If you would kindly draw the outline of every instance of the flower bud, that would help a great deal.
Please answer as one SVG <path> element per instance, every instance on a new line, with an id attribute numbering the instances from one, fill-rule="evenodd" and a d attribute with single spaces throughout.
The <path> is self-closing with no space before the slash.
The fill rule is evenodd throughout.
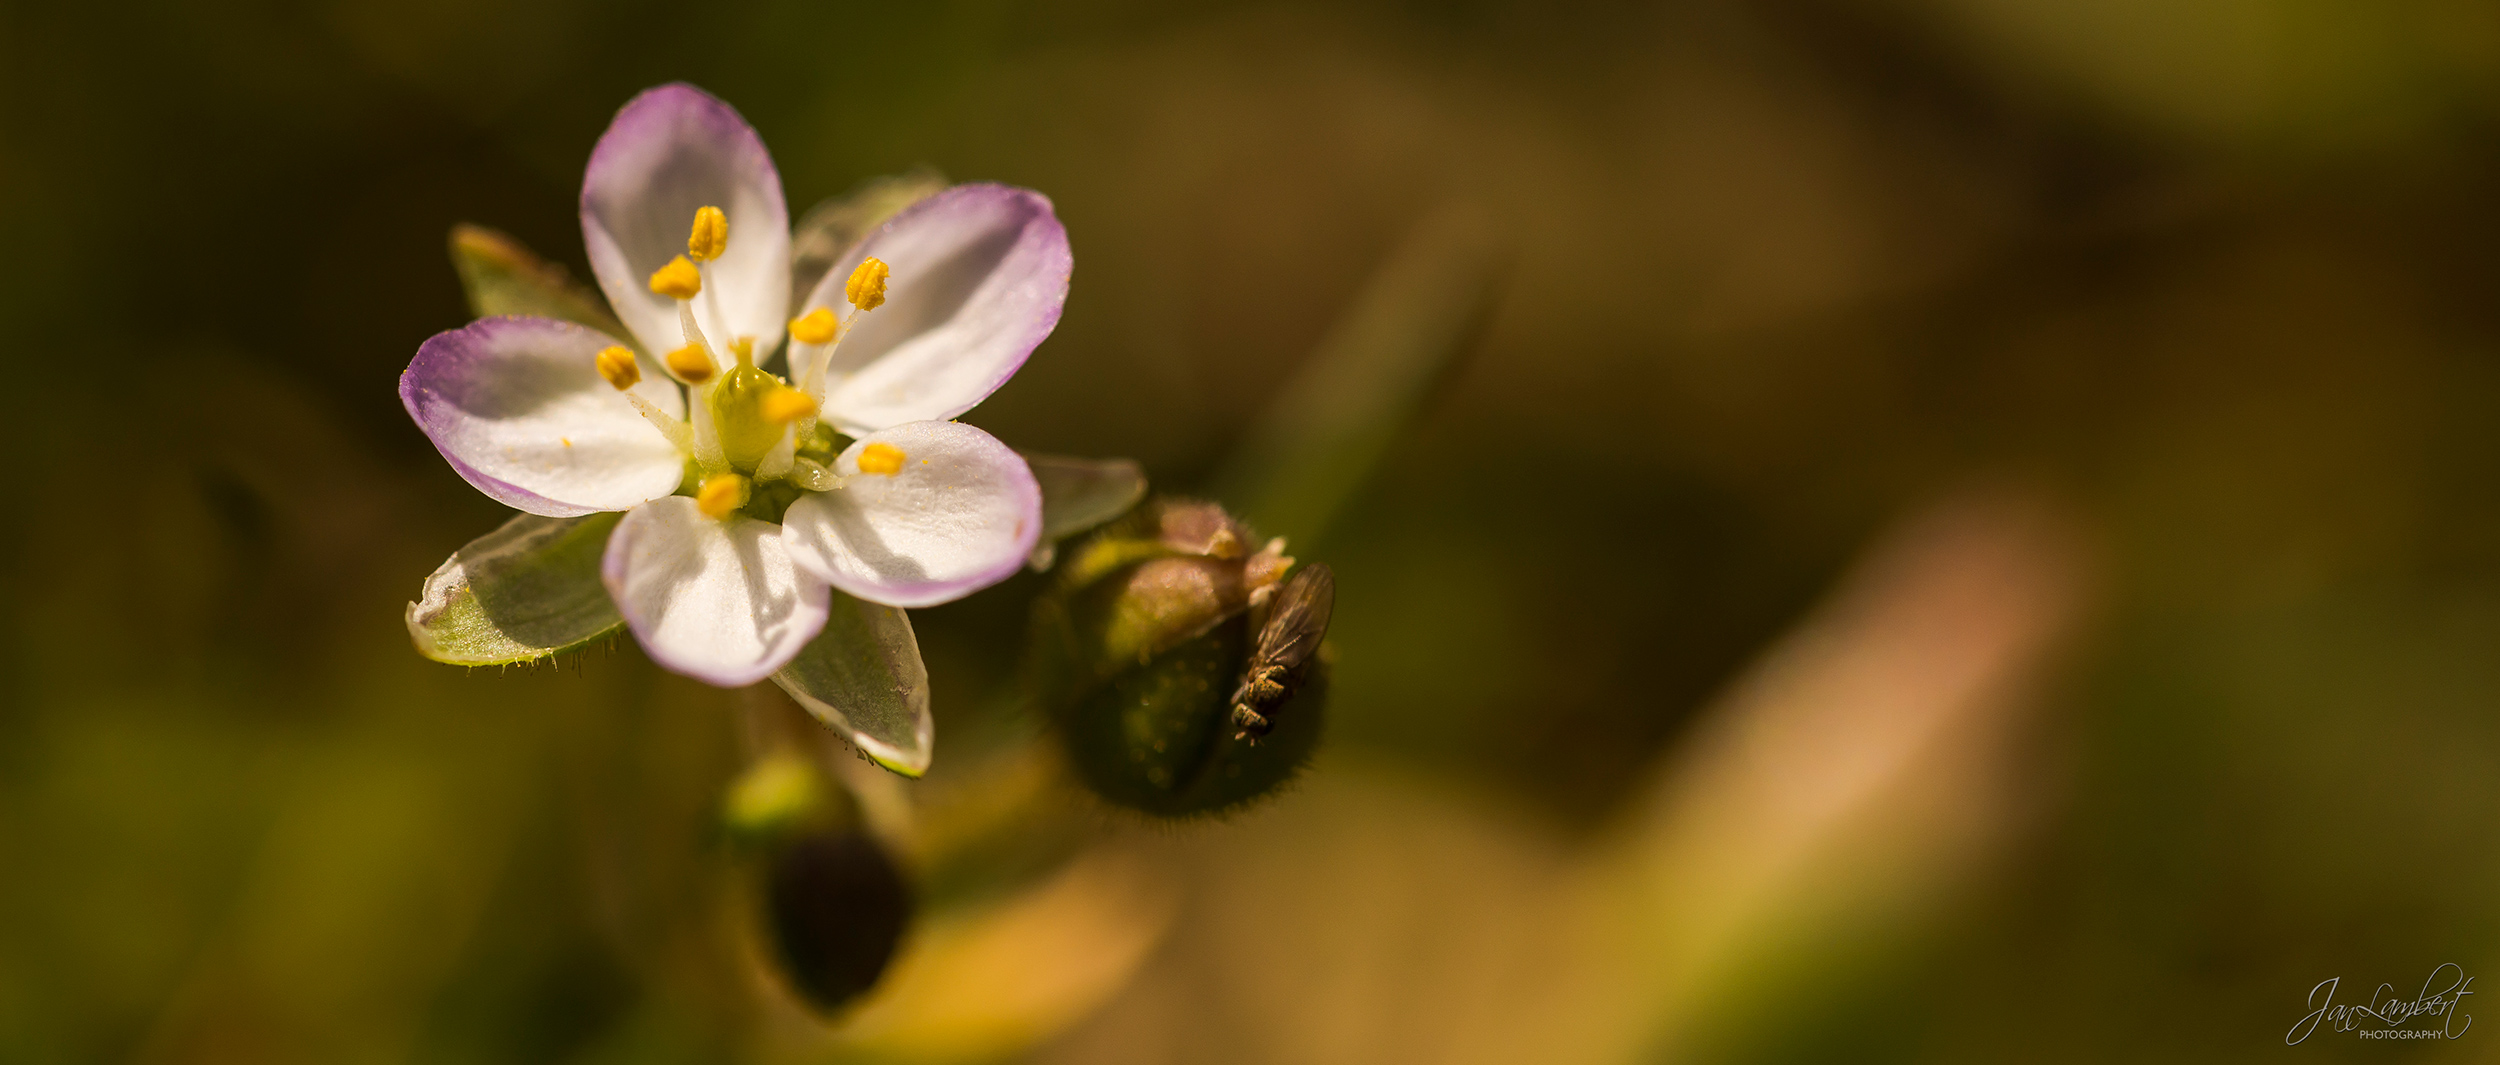
<path id="1" fill-rule="evenodd" d="M 1297 771 L 1316 744 L 1327 690 L 1326 665 L 1315 652 L 1329 602 L 1306 602 L 1298 616 L 1319 621 L 1291 668 L 1256 670 L 1280 580 L 1292 563 L 1277 540 L 1261 546 L 1251 530 L 1210 503 L 1156 499 L 1109 525 L 1071 551 L 1036 606 L 1029 679 L 1053 713 L 1071 763 L 1088 786 L 1104 799 L 1143 812 L 1176 817 L 1226 810 L 1268 795 Z M 1243 728 L 1235 722 L 1237 694 L 1258 690 L 1258 730 Z"/>
<path id="2" fill-rule="evenodd" d="M 758 922 L 774 966 L 794 993 L 818 1011 L 830 1013 L 873 986 L 890 961 L 913 911 L 910 891 L 895 863 L 865 825 L 857 801 L 817 763 L 794 751 L 784 751 L 759 761 L 732 784 L 720 810 L 728 839 L 744 853 L 761 857 Z"/>
<path id="3" fill-rule="evenodd" d="M 763 907 L 774 957 L 792 989 L 819 1011 L 830 1013 L 874 986 L 889 964 L 912 913 L 911 895 L 896 864 L 872 836 L 855 824 L 847 828 L 827 828 L 798 837 L 771 854 L 765 875 Z"/>

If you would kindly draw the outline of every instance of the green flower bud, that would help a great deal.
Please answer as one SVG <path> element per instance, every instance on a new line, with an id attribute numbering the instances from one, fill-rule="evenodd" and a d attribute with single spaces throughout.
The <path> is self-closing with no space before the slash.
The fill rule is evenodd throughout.
<path id="1" fill-rule="evenodd" d="M 1326 665 L 1316 652 L 1333 600 L 1333 581 L 1322 565 L 1279 585 L 1292 563 L 1277 540 L 1260 547 L 1249 529 L 1211 503 L 1153 499 L 1069 552 L 1052 588 L 1037 602 L 1030 667 L 1079 777 L 1104 800 L 1144 812 L 1177 817 L 1227 810 L 1272 793 L 1306 762 L 1318 739 L 1327 692 Z M 1279 623 L 1293 628 L 1289 663 L 1261 653 L 1277 646 Z"/>
<path id="2" fill-rule="evenodd" d="M 856 825 L 817 831 L 791 841 L 770 857 L 764 885 L 764 913 L 775 958 L 793 990 L 819 1011 L 830 1013 L 873 987 L 890 962 L 912 913 L 912 897 L 897 866 L 873 837 Z"/>
<path id="3" fill-rule="evenodd" d="M 864 824 L 856 800 L 818 764 L 794 750 L 784 750 L 760 760 L 730 786 L 721 811 L 729 839 L 760 858 L 759 925 L 774 963 L 792 991 L 815 1009 L 829 1014 L 874 986 L 892 958 L 913 910 L 911 892 L 896 864 Z"/>

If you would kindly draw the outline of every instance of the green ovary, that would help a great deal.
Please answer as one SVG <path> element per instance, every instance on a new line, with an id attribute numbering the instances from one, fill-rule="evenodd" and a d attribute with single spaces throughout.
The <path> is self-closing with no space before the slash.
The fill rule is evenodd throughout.
<path id="1" fill-rule="evenodd" d="M 789 387 L 777 377 L 742 359 L 740 364 L 728 371 L 711 389 L 709 401 L 726 462 L 734 469 L 752 475 L 766 455 L 781 441 L 787 424 L 774 421 L 766 414 L 766 400 Z"/>

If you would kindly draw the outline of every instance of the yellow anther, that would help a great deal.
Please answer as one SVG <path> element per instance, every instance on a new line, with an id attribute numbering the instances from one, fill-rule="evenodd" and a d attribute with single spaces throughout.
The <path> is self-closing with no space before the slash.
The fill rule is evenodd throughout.
<path id="1" fill-rule="evenodd" d="M 884 302 L 887 283 L 891 271 L 887 264 L 873 257 L 868 257 L 853 272 L 846 283 L 846 298 L 861 311 L 873 310 Z"/>
<path id="2" fill-rule="evenodd" d="M 689 344 L 667 354 L 663 360 L 668 369 L 679 378 L 689 384 L 701 384 L 710 379 L 718 371 L 710 355 L 701 345 Z"/>
<path id="3" fill-rule="evenodd" d="M 799 343 L 812 344 L 824 344 L 833 340 L 838 330 L 838 321 L 829 309 L 819 307 L 798 318 L 790 320 L 789 329 L 791 337 Z"/>
<path id="4" fill-rule="evenodd" d="M 649 277 L 649 288 L 655 293 L 681 300 L 690 300 L 700 293 L 702 285 L 699 269 L 687 258 L 681 256 L 673 258 Z"/>
<path id="5" fill-rule="evenodd" d="M 901 449 L 882 442 L 874 442 L 867 445 L 858 457 L 857 464 L 862 473 L 886 475 L 894 475 L 902 469 L 907 456 Z"/>
<path id="6" fill-rule="evenodd" d="M 786 425 L 801 418 L 814 415 L 818 409 L 818 403 L 800 390 L 784 388 L 767 395 L 761 402 L 761 412 L 766 419 L 777 425 Z"/>
<path id="7" fill-rule="evenodd" d="M 696 211 L 688 240 L 688 257 L 697 262 L 709 261 L 720 257 L 724 253 L 728 237 L 728 226 L 725 215 L 718 207 L 705 206 Z"/>
<path id="8" fill-rule="evenodd" d="M 723 473 L 712 476 L 703 482 L 695 497 L 698 507 L 706 516 L 716 519 L 725 518 L 745 504 L 748 500 L 749 484 L 745 477 L 732 473 Z"/>
<path id="9" fill-rule="evenodd" d="M 635 354 L 629 349 L 622 346 L 609 346 L 598 352 L 595 358 L 595 363 L 598 373 L 617 390 L 623 391 L 631 388 L 639 382 L 641 376 Z"/>

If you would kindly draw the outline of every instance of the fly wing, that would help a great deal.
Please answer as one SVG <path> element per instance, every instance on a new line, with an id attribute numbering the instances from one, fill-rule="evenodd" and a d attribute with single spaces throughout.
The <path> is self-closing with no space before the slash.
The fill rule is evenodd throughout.
<path id="1" fill-rule="evenodd" d="M 1251 662 L 1254 671 L 1263 666 L 1279 666 L 1289 671 L 1298 670 L 1315 652 L 1324 638 L 1333 610 L 1334 583 L 1332 570 L 1324 563 L 1316 563 L 1291 577 L 1275 594 L 1268 621 L 1260 634 Z"/>

